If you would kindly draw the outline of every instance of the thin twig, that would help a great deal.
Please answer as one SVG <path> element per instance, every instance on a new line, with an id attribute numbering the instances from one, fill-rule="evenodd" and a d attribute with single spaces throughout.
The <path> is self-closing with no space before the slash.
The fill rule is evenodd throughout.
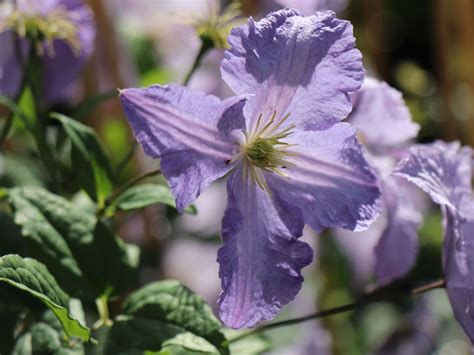
<path id="1" fill-rule="evenodd" d="M 135 178 L 127 183 L 123 186 L 117 190 L 108 198 L 106 200 L 104 204 L 104 207 L 98 210 L 97 213 L 98 216 L 102 216 L 109 206 L 111 206 L 116 199 L 124 192 L 131 187 L 135 185 L 145 179 L 161 174 L 161 170 L 160 169 L 156 169 L 156 170 L 151 171 Z"/>
<path id="2" fill-rule="evenodd" d="M 235 337 L 235 338 L 229 340 L 231 343 L 252 335 L 268 330 L 280 327 L 287 326 L 321 318 L 346 312 L 361 308 L 369 304 L 386 301 L 392 301 L 394 300 L 417 295 L 439 288 L 445 288 L 445 280 L 441 279 L 410 290 L 406 292 L 402 292 L 382 295 L 377 291 L 367 295 L 362 299 L 353 303 L 348 304 L 325 310 L 305 316 L 267 324 Z"/>
<path id="3" fill-rule="evenodd" d="M 202 39 L 202 44 L 200 50 L 197 55 L 193 64 L 193 65 L 187 74 L 184 80 L 183 85 L 183 86 L 187 86 L 189 83 L 192 76 L 201 63 L 202 60 L 204 56 L 209 50 L 213 48 L 213 44 L 211 40 Z"/>
<path id="4" fill-rule="evenodd" d="M 115 172 L 115 177 L 117 180 L 121 176 L 134 154 L 138 145 L 138 144 L 135 140 L 131 145 L 129 150 L 122 160 L 118 163 L 117 168 Z"/>

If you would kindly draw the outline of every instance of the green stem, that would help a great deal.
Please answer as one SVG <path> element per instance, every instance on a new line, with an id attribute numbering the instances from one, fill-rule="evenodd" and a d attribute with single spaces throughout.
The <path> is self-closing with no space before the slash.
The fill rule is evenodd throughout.
<path id="1" fill-rule="evenodd" d="M 117 190 L 105 201 L 104 206 L 97 211 L 97 216 L 103 216 L 108 207 L 112 205 L 115 200 L 125 191 L 131 187 L 135 185 L 145 179 L 161 174 L 161 170 L 160 169 L 156 169 L 156 170 L 151 171 L 135 178 L 127 183 L 123 186 Z"/>
<path id="2" fill-rule="evenodd" d="M 14 98 L 14 101 L 17 106 L 21 98 L 26 87 L 27 81 L 27 74 L 32 61 L 32 56 L 31 51 L 26 61 L 22 63 L 23 71 L 24 75 L 23 75 L 19 89 Z M 13 110 L 11 110 L 4 125 L 0 138 L 0 148 L 2 147 L 5 141 L 8 136 L 13 125 L 13 120 L 15 115 Z M 22 59 L 22 55 L 20 46 L 20 42 L 18 36 L 16 36 L 15 41 L 15 48 L 17 57 L 19 61 L 23 61 Z"/>
<path id="3" fill-rule="evenodd" d="M 60 189 L 60 178 L 59 178 L 57 166 L 53 149 L 48 143 L 47 138 L 47 121 L 42 114 L 40 108 L 41 86 L 41 62 L 33 47 L 30 50 L 30 57 L 28 67 L 26 73 L 27 81 L 31 90 L 36 119 L 32 128 L 31 132 L 34 136 L 40 157 L 50 176 L 53 186 L 53 190 L 58 193 Z"/>
<path id="4" fill-rule="evenodd" d="M 0 149 L 2 148 L 10 132 L 12 127 L 13 127 L 14 113 L 11 109 L 10 112 L 4 125 L 3 128 L 0 138 Z M 24 80 L 23 79 L 20 89 L 18 93 L 15 97 L 14 102 L 18 105 L 23 93 L 26 86 L 26 81 Z"/>
<path id="5" fill-rule="evenodd" d="M 184 80 L 183 85 L 183 86 L 187 86 L 189 84 L 190 80 L 194 73 L 200 65 L 202 60 L 204 56 L 209 50 L 213 48 L 213 43 L 212 41 L 208 39 L 202 38 L 202 42 L 200 50 L 197 55 L 193 64 L 193 65 L 187 74 Z"/>
<path id="6" fill-rule="evenodd" d="M 137 141 L 134 140 L 130 147 L 129 151 L 127 153 L 123 159 L 118 163 L 117 168 L 115 172 L 115 177 L 116 179 L 120 178 L 120 177 L 130 161 L 134 154 L 138 144 Z"/>
<path id="7" fill-rule="evenodd" d="M 404 298 L 406 297 L 418 295 L 432 290 L 445 287 L 445 279 L 441 279 L 410 290 L 393 294 L 382 294 L 378 291 L 376 291 L 367 295 L 362 299 L 353 303 L 348 304 L 325 310 L 305 316 L 268 324 L 239 335 L 234 338 L 229 340 L 230 343 L 235 342 L 243 338 L 260 333 L 267 330 L 296 324 L 329 316 L 343 313 L 364 307 L 369 304 L 386 301 L 392 301 Z"/>
<path id="8" fill-rule="evenodd" d="M 100 319 L 96 322 L 94 324 L 92 328 L 95 330 L 99 329 L 102 325 L 111 326 L 113 322 L 110 318 L 108 306 L 108 296 L 106 295 L 101 295 L 100 297 L 96 299 L 96 305 L 99 315 Z"/>

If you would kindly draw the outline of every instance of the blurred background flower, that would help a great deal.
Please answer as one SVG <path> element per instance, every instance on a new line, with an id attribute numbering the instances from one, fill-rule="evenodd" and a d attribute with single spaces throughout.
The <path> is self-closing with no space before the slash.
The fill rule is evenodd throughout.
<path id="1" fill-rule="evenodd" d="M 47 103 L 51 103 L 65 97 L 65 93 L 81 71 L 94 50 L 95 26 L 91 10 L 83 0 L 65 0 L 43 1 L 18 0 L 16 1 L 5 1 L 0 4 L 0 40 L 3 52 L 1 61 L 2 67 L 0 74 L 0 94 L 15 98 L 23 93 L 26 71 L 41 70 L 42 74 L 41 80 L 38 84 L 42 99 Z M 38 61 L 39 70 L 32 68 L 32 61 Z"/>

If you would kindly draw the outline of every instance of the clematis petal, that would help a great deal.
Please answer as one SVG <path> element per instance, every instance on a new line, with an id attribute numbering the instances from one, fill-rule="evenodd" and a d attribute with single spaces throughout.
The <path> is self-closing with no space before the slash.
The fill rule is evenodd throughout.
<path id="1" fill-rule="evenodd" d="M 268 193 L 247 179 L 243 180 L 241 167 L 228 180 L 228 205 L 223 219 L 222 236 L 224 243 L 218 253 L 218 259 L 223 291 L 219 298 L 220 308 L 220 317 L 226 326 L 234 328 L 251 327 L 261 321 L 273 318 L 280 308 L 292 300 L 300 289 L 303 281 L 300 270 L 312 261 L 312 251 L 308 244 L 297 240 L 302 234 L 304 222 L 300 211 L 284 204 L 284 202 L 274 203 Z"/>
<path id="2" fill-rule="evenodd" d="M 59 40 L 55 40 L 53 45 L 55 54 L 52 56 L 44 55 L 42 59 L 43 73 L 43 98 L 48 104 L 64 97 L 64 91 L 77 77 L 92 54 L 93 53 L 96 30 L 92 11 L 83 0 L 61 0 L 56 2 L 56 6 L 63 6 L 68 12 L 70 21 L 76 26 L 80 49 L 76 53 L 66 42 Z"/>
<path id="3" fill-rule="evenodd" d="M 296 145 L 288 149 L 292 154 L 288 168 L 284 170 L 288 178 L 272 174 L 268 175 L 268 183 L 274 193 L 289 205 L 302 211 L 305 222 L 317 231 L 327 227 L 340 227 L 351 230 L 360 231 L 368 228 L 378 216 L 381 210 L 380 201 L 380 193 L 376 176 L 364 157 L 361 145 L 357 141 L 355 134 L 356 129 L 347 123 L 339 123 L 326 130 L 318 131 L 297 131 L 287 138 L 288 143 Z"/>
<path id="4" fill-rule="evenodd" d="M 448 208 L 444 208 L 445 232 L 445 236 L 443 253 L 444 269 L 446 281 L 446 288 L 448 295 L 455 317 L 471 340 L 474 344 L 474 286 L 472 282 L 474 275 L 474 199 L 470 196 L 465 196 L 462 207 L 458 211 L 454 211 Z M 466 203 L 470 204 L 469 211 L 466 211 Z"/>
<path id="5" fill-rule="evenodd" d="M 372 78 L 367 77 L 361 89 L 352 95 L 354 109 L 349 117 L 349 122 L 359 127 L 365 145 L 372 151 L 377 152 L 384 149 L 397 147 L 416 137 L 420 127 L 412 121 L 410 113 L 404 102 L 400 92 L 385 83 Z"/>
<path id="6" fill-rule="evenodd" d="M 387 214 L 387 224 L 381 235 L 379 242 L 374 248 L 375 258 L 375 272 L 377 279 L 379 285 L 385 285 L 396 279 L 403 277 L 409 272 L 415 263 L 418 250 L 418 230 L 422 221 L 422 215 L 419 211 L 416 201 L 412 200 L 417 198 L 417 194 L 413 185 L 400 178 L 392 177 L 387 177 L 381 184 L 383 199 Z M 397 250 L 396 254 L 393 250 Z"/>
<path id="7" fill-rule="evenodd" d="M 255 97 L 246 108 L 247 126 L 251 127 L 260 114 L 267 118 L 275 112 L 279 115 L 291 114 L 288 123 L 301 125 L 302 128 L 313 129 L 327 127 L 347 117 L 352 108 L 348 92 L 357 91 L 363 82 L 364 74 L 360 53 L 355 47 L 352 26 L 349 22 L 337 19 L 332 11 L 320 12 L 308 17 L 301 16 L 294 10 L 287 9 L 272 13 L 256 23 L 251 17 L 248 24 L 234 29 L 229 36 L 230 49 L 226 52 L 221 68 L 223 78 L 237 94 L 253 93 Z"/>
<path id="8" fill-rule="evenodd" d="M 462 195 L 471 193 L 472 189 L 471 184 L 472 169 L 471 164 L 471 159 L 472 152 L 470 148 L 466 147 L 461 148 L 459 142 L 447 143 L 438 141 L 434 143 L 425 145 L 416 145 L 410 149 L 410 155 L 399 163 L 394 171 L 394 175 L 400 176 L 415 184 L 424 191 L 429 194 L 433 201 L 438 204 L 447 206 L 454 209 Z"/>
<path id="9" fill-rule="evenodd" d="M 17 0 L 15 5 L 21 12 L 26 13 L 31 15 L 38 14 L 44 15 L 51 11 L 61 3 L 61 0 Z"/>
<path id="10" fill-rule="evenodd" d="M 234 144 L 231 134 L 234 129 L 242 129 L 244 124 L 242 110 L 245 100 L 237 97 L 223 101 L 216 97 L 176 85 L 161 86 L 157 85 L 146 88 L 138 89 L 126 89 L 122 91 L 120 97 L 126 116 L 134 131 L 136 138 L 143 148 L 146 154 L 156 158 L 161 157 L 161 169 L 169 184 L 176 199 L 178 210 L 182 210 L 199 196 L 200 192 L 207 188 L 211 183 L 228 172 L 233 166 L 229 163 L 238 146 Z"/>
<path id="11" fill-rule="evenodd" d="M 432 144 L 413 148 L 409 157 L 401 162 L 397 168 L 397 174 L 412 182 L 429 194 L 434 202 L 441 205 L 443 213 L 443 220 L 445 228 L 445 234 L 443 250 L 443 264 L 447 291 L 454 314 L 456 318 L 473 343 L 474 341 L 474 289 L 472 282 L 474 271 L 474 203 L 471 184 L 472 174 L 471 159 L 472 151 L 469 147 L 460 148 L 459 143 L 450 143 L 437 142 Z"/>

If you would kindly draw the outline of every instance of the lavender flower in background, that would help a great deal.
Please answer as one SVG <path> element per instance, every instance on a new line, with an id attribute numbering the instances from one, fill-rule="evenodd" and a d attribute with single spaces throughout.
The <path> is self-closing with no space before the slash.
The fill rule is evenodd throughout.
<path id="1" fill-rule="evenodd" d="M 298 240 L 306 223 L 316 230 L 336 226 L 353 230 L 364 230 L 375 220 L 379 212 L 378 200 L 380 196 L 376 178 L 364 158 L 353 127 L 339 121 L 345 118 L 352 108 L 348 93 L 358 90 L 364 75 L 360 52 L 354 48 L 351 23 L 336 19 L 331 11 L 304 18 L 293 10 L 283 10 L 269 15 L 257 23 L 251 18 L 248 24 L 233 30 L 229 38 L 231 49 L 226 52 L 222 67 L 223 78 L 238 96 L 223 101 L 213 96 L 175 85 L 123 90 L 121 96 L 123 107 L 138 140 L 147 154 L 161 160 L 161 168 L 176 198 L 177 209 L 181 211 L 216 179 L 230 172 L 228 180 L 228 204 L 223 221 L 222 236 L 224 243 L 218 254 L 223 291 L 219 299 L 221 320 L 232 328 L 251 327 L 260 321 L 273 318 L 282 306 L 291 301 L 300 289 L 302 281 L 301 269 L 312 261 L 312 251 L 308 245 Z"/>
<path id="2" fill-rule="evenodd" d="M 474 342 L 474 290 L 473 286 L 474 266 L 474 202 L 471 183 L 472 177 L 472 148 L 462 147 L 456 142 L 450 144 L 439 141 L 432 144 L 415 146 L 411 149 L 410 156 L 400 162 L 396 169 L 394 174 L 412 182 L 428 194 L 434 202 L 440 205 L 442 209 L 445 233 L 443 251 L 443 265 L 446 282 L 446 289 L 456 318 L 472 342 Z"/>
<path id="3" fill-rule="evenodd" d="M 356 234 L 345 231 L 337 231 L 336 234 L 341 245 L 356 263 L 359 270 L 367 273 L 369 269 L 374 269 L 377 278 L 378 284 L 383 285 L 403 276 L 411 269 L 415 262 L 418 248 L 417 232 L 422 220 L 423 200 L 411 184 L 390 175 L 395 165 L 406 150 L 411 140 L 416 137 L 419 129 L 418 124 L 414 123 L 400 93 L 385 83 L 372 78 L 367 78 L 360 90 L 351 97 L 355 108 L 349 117 L 349 122 L 357 126 L 359 130 L 359 135 L 367 151 L 370 160 L 376 168 L 379 176 L 384 205 L 384 211 L 381 219 L 365 232 Z M 395 254 L 393 250 L 400 250 Z M 352 247 L 357 243 L 357 248 Z"/>
<path id="4" fill-rule="evenodd" d="M 384 82 L 373 78 L 367 77 L 361 89 L 351 96 L 354 107 L 353 111 L 349 117 L 349 121 L 360 129 L 363 142 L 371 154 L 395 156 L 396 151 L 407 147 L 410 142 L 416 137 L 420 128 L 418 124 L 413 122 L 409 110 L 405 104 L 401 93 Z"/>
<path id="5" fill-rule="evenodd" d="M 0 94 L 11 97 L 16 97 L 19 93 L 31 51 L 35 51 L 40 58 L 42 89 L 42 99 L 49 103 L 64 97 L 64 91 L 75 79 L 92 53 L 94 45 L 95 31 L 92 12 L 83 0 L 17 0 L 14 5 L 13 1 L 1 4 L 0 33 L 0 44 L 3 52 L 0 61 Z"/>

